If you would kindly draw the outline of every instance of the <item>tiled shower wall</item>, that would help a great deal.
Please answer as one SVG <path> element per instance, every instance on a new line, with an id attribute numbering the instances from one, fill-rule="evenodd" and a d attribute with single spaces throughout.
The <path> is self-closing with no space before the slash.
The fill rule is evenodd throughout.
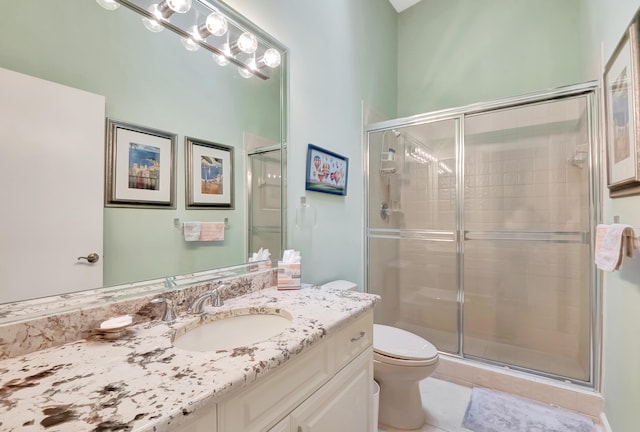
<path id="1" fill-rule="evenodd" d="M 466 117 L 465 123 L 463 224 L 470 237 L 464 243 L 464 316 L 463 340 L 464 354 L 582 380 L 589 381 L 590 329 L 589 169 L 586 97 L 574 98 Z M 370 239 L 370 270 L 381 273 L 392 261 L 397 269 L 397 281 L 386 280 L 379 288 L 384 291 L 380 310 L 385 322 L 416 332 L 431 341 L 442 351 L 458 352 L 458 320 L 456 250 L 454 241 L 405 240 L 376 239 Z M 405 128 L 397 141 L 400 171 L 392 175 L 391 188 L 381 179 L 378 192 L 396 196 L 402 207 L 383 224 L 390 228 L 455 231 L 456 192 L 455 159 L 455 119 Z M 439 170 L 436 163 L 420 163 L 405 154 L 415 140 L 455 172 L 449 173 Z M 527 241 L 529 231 L 551 233 L 548 241 Z M 507 233 L 508 240 L 496 240 L 490 232 Z M 374 172 L 370 170 L 371 184 L 376 182 Z M 370 281 L 370 290 L 375 291 L 375 281 Z M 386 256 L 383 260 L 377 257 L 381 250 Z M 370 201 L 377 191 L 370 189 Z M 479 232 L 486 238 L 472 237 Z M 396 306 L 388 310 L 385 302 Z"/>

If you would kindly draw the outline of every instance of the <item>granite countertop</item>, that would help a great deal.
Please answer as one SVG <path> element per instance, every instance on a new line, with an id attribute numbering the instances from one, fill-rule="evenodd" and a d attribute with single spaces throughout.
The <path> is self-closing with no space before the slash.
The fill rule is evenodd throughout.
<path id="1" fill-rule="evenodd" d="M 221 308 L 205 308 L 208 313 L 230 315 L 237 308 L 258 308 L 253 311 L 280 309 L 293 317 L 292 326 L 279 335 L 249 346 L 214 352 L 197 352 L 181 350 L 172 346 L 171 337 L 177 329 L 193 325 L 198 316 L 183 316 L 170 325 L 158 320 L 132 326 L 123 338 L 112 341 L 95 339 L 83 340 L 0 361 L 0 431 L 91 431 L 96 432 L 119 431 L 168 431 L 184 423 L 190 413 L 202 406 L 221 400 L 232 391 L 245 387 L 307 349 L 338 328 L 374 306 L 377 296 L 350 291 L 335 291 L 314 287 L 291 291 L 281 291 L 271 288 L 227 300 Z"/>

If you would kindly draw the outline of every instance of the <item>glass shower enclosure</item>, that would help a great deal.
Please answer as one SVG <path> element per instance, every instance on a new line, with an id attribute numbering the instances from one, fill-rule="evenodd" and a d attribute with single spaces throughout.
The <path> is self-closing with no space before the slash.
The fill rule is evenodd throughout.
<path id="1" fill-rule="evenodd" d="M 596 138 L 596 84 L 588 83 L 533 95 L 373 124 L 367 127 L 367 268 L 366 283 L 369 292 L 381 295 L 383 301 L 376 307 L 375 322 L 407 329 L 427 339 L 442 352 L 593 386 L 597 333 L 597 278 L 592 256 L 593 228 L 599 217 L 598 176 Z"/>

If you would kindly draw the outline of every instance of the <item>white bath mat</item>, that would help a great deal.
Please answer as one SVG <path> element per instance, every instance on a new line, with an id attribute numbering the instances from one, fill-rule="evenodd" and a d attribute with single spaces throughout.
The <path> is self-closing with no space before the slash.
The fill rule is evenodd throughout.
<path id="1" fill-rule="evenodd" d="M 595 432 L 595 426 L 589 418 L 564 409 L 541 404 L 523 398 L 498 391 L 480 388 L 473 388 L 471 398 L 464 417 L 463 426 L 475 432 Z"/>

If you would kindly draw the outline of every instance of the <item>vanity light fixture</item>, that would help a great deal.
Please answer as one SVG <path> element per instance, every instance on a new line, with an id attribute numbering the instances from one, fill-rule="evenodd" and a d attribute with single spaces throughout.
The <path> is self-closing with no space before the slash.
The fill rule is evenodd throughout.
<path id="1" fill-rule="evenodd" d="M 248 32 L 243 32 L 240 36 L 237 41 L 237 47 L 242 51 L 249 54 L 253 54 L 256 51 L 258 44 L 257 38 L 252 34 Z"/>
<path id="2" fill-rule="evenodd" d="M 151 18 L 143 17 L 142 20 L 143 24 L 148 31 L 155 33 L 160 32 L 165 29 L 160 22 L 161 16 L 157 4 L 153 4 L 147 9 L 155 18 Z"/>
<path id="3" fill-rule="evenodd" d="M 251 57 L 245 61 L 245 66 L 240 66 L 238 67 L 238 71 L 241 77 L 246 78 L 250 78 L 254 76 L 255 72 L 257 69 L 256 62 L 255 58 Z"/>
<path id="4" fill-rule="evenodd" d="M 192 0 L 164 0 L 157 5 L 157 9 L 160 15 L 157 17 L 166 20 L 175 13 L 180 13 L 182 14 L 188 12 L 191 8 L 192 4 Z"/>
<path id="5" fill-rule="evenodd" d="M 189 32 L 191 36 L 181 38 L 181 42 L 185 49 L 189 51 L 196 52 L 199 48 L 198 41 L 202 40 L 197 26 L 192 26 Z"/>
<path id="6" fill-rule="evenodd" d="M 102 7 L 107 10 L 115 10 L 119 8 L 120 4 L 114 0 L 96 0 L 97 3 Z"/>
<path id="7" fill-rule="evenodd" d="M 227 20 L 219 12 L 214 12 L 208 15 L 204 23 L 200 25 L 194 25 L 190 30 L 191 38 L 182 38 L 182 43 L 185 48 L 190 51 L 197 51 L 199 48 L 198 41 L 204 41 L 209 35 L 222 36 L 227 32 L 228 27 Z"/>
<path id="8" fill-rule="evenodd" d="M 264 80 L 269 79 L 269 68 L 276 68 L 282 63 L 282 56 L 276 45 L 257 28 L 254 33 L 252 25 L 243 17 L 218 0 L 164 0 L 160 1 L 146 0 L 95 0 L 103 7 L 108 9 L 123 5 L 142 16 L 142 20 L 146 28 L 152 32 L 159 32 L 166 28 L 180 36 L 182 45 L 191 52 L 203 48 L 211 52 L 216 63 L 221 66 L 232 63 L 239 68 L 239 73 L 244 77 L 256 76 Z M 184 14 L 178 19 L 170 19 L 175 13 Z"/>
<path id="9" fill-rule="evenodd" d="M 225 66 L 229 64 L 230 62 L 228 58 L 232 56 L 230 48 L 228 43 L 226 43 L 222 45 L 222 54 L 212 53 L 215 62 L 220 66 Z"/>
<path id="10" fill-rule="evenodd" d="M 163 30 L 163 26 L 159 23 L 163 20 L 167 20 L 175 13 L 187 13 L 191 8 L 192 4 L 192 0 L 164 0 L 157 4 L 153 4 L 147 9 L 154 17 L 153 19 L 149 18 L 142 18 L 142 21 L 145 27 L 150 31 L 155 33 Z"/>
<path id="11" fill-rule="evenodd" d="M 273 48 L 268 48 L 264 53 L 258 63 L 261 61 L 267 66 L 271 68 L 275 68 L 279 66 L 281 62 L 281 56 L 279 52 Z"/>
<path id="12" fill-rule="evenodd" d="M 228 29 L 228 25 L 227 21 L 223 15 L 217 12 L 213 12 L 206 17 L 205 23 L 201 25 L 198 29 L 199 34 L 202 39 L 204 39 L 210 35 L 218 36 L 222 36 L 226 33 Z"/>

